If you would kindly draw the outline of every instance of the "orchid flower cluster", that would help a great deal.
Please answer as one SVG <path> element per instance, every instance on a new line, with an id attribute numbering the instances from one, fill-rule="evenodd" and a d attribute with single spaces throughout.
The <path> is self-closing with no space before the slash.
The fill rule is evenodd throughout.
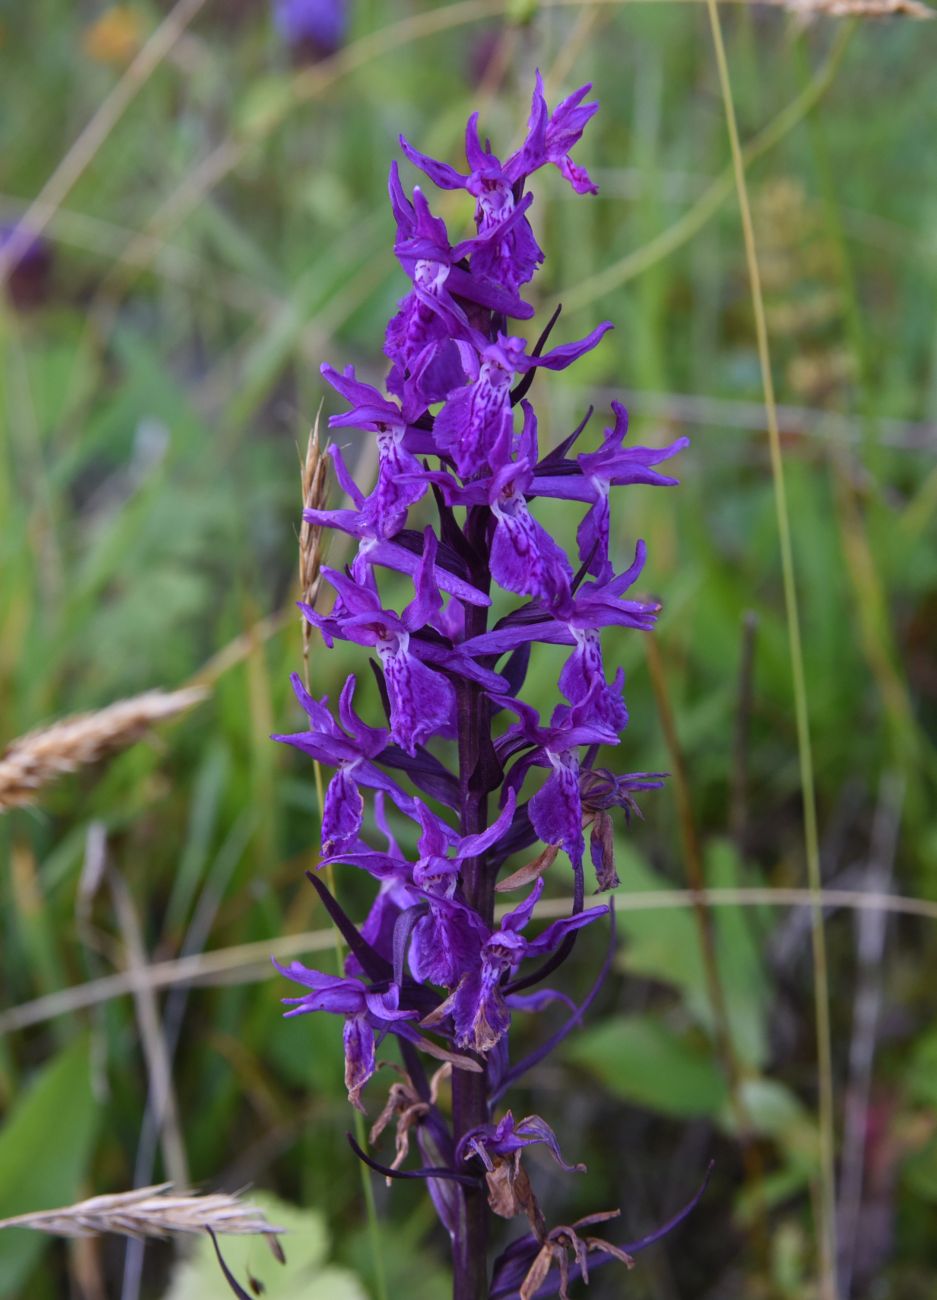
<path id="1" fill-rule="evenodd" d="M 474 198 L 475 234 L 454 244 L 418 186 L 409 197 L 394 162 L 388 188 L 396 229 L 395 253 L 411 284 L 386 330 L 386 394 L 357 377 L 353 366 L 321 372 L 350 408 L 330 419 L 331 428 L 365 430 L 377 438 L 377 477 L 369 494 L 356 483 L 337 445 L 328 450 L 350 508 L 305 510 L 307 524 L 349 534 L 357 548 L 345 570 L 321 569 L 335 596 L 330 613 L 300 606 L 330 648 L 339 639 L 368 648 L 386 720 L 376 727 L 359 716 L 354 675 L 343 685 L 336 712 L 292 680 L 310 726 L 302 733 L 276 737 L 335 769 L 323 803 L 321 861 L 362 871 L 378 884 L 364 924 L 355 926 L 316 873 L 309 876 L 349 946 L 344 975 L 328 975 L 295 962 L 281 970 L 304 989 L 287 1015 L 323 1010 L 344 1017 L 345 1078 L 350 1102 L 363 1111 L 363 1091 L 378 1067 L 376 1048 L 389 1034 L 397 1040 L 403 1064 L 371 1139 L 396 1119 L 397 1149 L 393 1165 L 384 1165 L 352 1143 L 363 1160 L 388 1176 L 423 1178 L 453 1246 L 454 1298 L 566 1295 L 570 1278 L 588 1275 L 589 1260 L 629 1259 L 629 1251 L 588 1232 L 609 1213 L 549 1228 L 522 1163 L 527 1147 L 541 1144 L 563 1170 L 571 1170 L 547 1121 L 498 1109 L 505 1092 L 580 1022 L 610 964 L 614 928 L 598 980 L 582 1006 L 544 984 L 570 953 L 578 933 L 610 914 L 609 906 L 585 906 L 585 828 L 599 891 L 615 887 L 612 812 L 636 812 L 635 793 L 661 785 L 659 773 L 617 774 L 597 763 L 600 749 L 616 745 L 628 720 L 621 669 L 608 679 L 600 635 L 608 627 L 652 629 L 659 606 L 630 595 L 646 560 L 642 542 L 624 572 L 615 572 L 610 543 L 610 489 L 629 484 L 674 485 L 656 466 L 684 447 L 684 438 L 661 450 L 626 446 L 627 414 L 619 404 L 597 450 L 573 451 L 591 414 L 555 449 L 540 453 L 537 415 L 527 396 L 538 370 L 563 370 L 601 342 L 607 322 L 576 342 L 547 346 L 558 311 L 533 346 L 509 324 L 534 315 L 521 293 L 545 258 L 529 222 L 528 177 L 552 163 L 580 196 L 597 188 L 569 155 L 597 108 L 585 85 L 549 113 L 538 73 L 526 140 L 505 162 L 479 141 L 477 113 L 466 124 L 466 172 L 423 155 L 401 137 L 402 152 L 438 187 Z M 533 645 L 568 647 L 548 720 L 522 697 Z M 527 1058 L 512 1063 L 508 1049 L 512 1016 L 565 1009 L 564 1023 Z M 569 864 L 571 913 L 534 933 L 545 873 L 562 854 Z M 573 562 L 548 528 L 551 500 L 584 505 Z M 487 1236 L 492 1215 L 526 1220 L 524 1231 L 488 1269 Z M 412 585 L 412 598 L 398 611 L 382 593 L 390 570 Z M 415 857 L 400 849 L 392 824 L 414 825 Z M 437 527 L 414 528 L 410 517 L 433 500 Z M 497 895 L 524 890 L 522 901 L 496 920 Z M 412 1135 L 423 1165 L 406 1169 Z M 451 1077 L 451 1110 L 440 1105 L 440 1088 Z M 502 877 L 508 859 L 527 854 L 524 864 Z M 365 818 L 364 791 L 373 791 L 373 818 Z M 430 1079 L 426 1055 L 442 1063 Z"/>

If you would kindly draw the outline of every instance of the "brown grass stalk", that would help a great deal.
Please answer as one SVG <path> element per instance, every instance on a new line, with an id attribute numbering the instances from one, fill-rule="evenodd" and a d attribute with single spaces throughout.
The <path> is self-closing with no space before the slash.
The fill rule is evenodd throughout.
<path id="1" fill-rule="evenodd" d="M 95 763 L 136 743 L 155 724 L 184 712 L 205 698 L 207 692 L 198 686 L 168 693 L 156 689 L 116 703 L 98 711 L 73 715 L 31 732 L 11 742 L 0 755 L 0 813 L 33 802 L 40 791 L 58 777 Z"/>
<path id="2" fill-rule="evenodd" d="M 835 17 L 878 18 L 900 16 L 920 21 L 934 18 L 937 11 L 915 0 L 771 0 L 769 1 L 808 21 L 818 17 Z"/>
<path id="3" fill-rule="evenodd" d="M 126 1192 L 97 1196 L 67 1207 L 28 1213 L 0 1220 L 0 1229 L 22 1228 L 62 1237 L 77 1238 L 108 1234 L 115 1234 L 135 1238 L 165 1238 L 180 1234 L 196 1234 L 209 1230 L 220 1235 L 262 1235 L 270 1237 L 285 1230 L 269 1223 L 261 1210 L 227 1193 L 174 1193 L 170 1182 Z"/>
<path id="4" fill-rule="evenodd" d="M 171 1062 L 165 1038 L 155 991 L 140 980 L 134 990 L 135 1011 L 149 1084 L 149 1103 L 154 1107 L 161 1142 L 165 1171 L 176 1186 L 188 1183 L 188 1164 L 176 1095 L 173 1083 Z M 129 890 L 117 870 L 110 869 L 107 874 L 118 923 L 130 971 L 144 973 L 148 964 L 141 926 Z"/>
<path id="5" fill-rule="evenodd" d="M 303 509 L 321 509 L 325 503 L 328 487 L 328 470 L 327 449 L 319 446 L 320 405 L 313 428 L 310 432 L 301 475 Z M 299 549 L 300 597 L 303 603 L 313 607 L 318 594 L 322 556 L 322 527 L 303 520 L 300 530 Z M 309 658 L 312 627 L 304 616 L 302 622 L 304 673 L 307 689 L 309 684 Z"/>
<path id="6" fill-rule="evenodd" d="M 313 428 L 310 433 L 301 478 L 303 509 L 320 509 L 325 505 L 328 489 L 328 463 L 325 450 L 319 446 L 319 426 L 322 407 L 321 402 Z M 306 605 L 313 607 L 318 594 L 322 553 L 321 542 L 322 528 L 303 519 L 299 540 L 299 563 L 301 598 Z M 361 1182 L 378 1300 L 387 1300 L 388 1293 L 372 1181 L 363 1163 L 360 1168 Z M 307 692 L 311 689 L 310 673 L 311 623 L 302 617 L 303 676 Z M 314 759 L 313 768 L 321 821 L 324 811 L 325 794 L 321 765 Z M 342 971 L 344 954 L 343 942 L 338 930 L 333 929 L 333 945 L 337 970 Z M 355 1134 L 359 1145 L 364 1145 L 365 1135 L 362 1116 L 356 1108 L 354 1115 Z M 330 893 L 336 894 L 333 865 L 325 866 L 325 876 Z M 421 1044 L 424 1050 L 438 1056 L 439 1051 L 425 1038 Z"/>

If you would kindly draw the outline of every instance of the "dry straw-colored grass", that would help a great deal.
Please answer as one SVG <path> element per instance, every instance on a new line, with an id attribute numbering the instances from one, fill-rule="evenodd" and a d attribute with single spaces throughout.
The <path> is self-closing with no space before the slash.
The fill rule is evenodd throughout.
<path id="1" fill-rule="evenodd" d="M 191 687 L 174 692 L 150 691 L 116 703 L 96 712 L 72 715 L 14 740 L 0 755 L 0 812 L 34 802 L 40 790 L 58 777 L 95 763 L 134 744 L 155 724 L 184 712 L 205 698 L 207 691 L 200 687 Z"/>
<path id="2" fill-rule="evenodd" d="M 309 436 L 305 457 L 302 464 L 301 482 L 303 509 L 320 509 L 324 506 L 328 489 L 328 471 L 327 448 L 320 447 L 319 437 L 321 407 Z M 299 564 L 301 600 L 309 606 L 314 606 L 318 592 L 322 559 L 322 528 L 303 519 L 299 537 Z M 308 674 L 308 664 L 312 626 L 303 617 L 303 655 Z"/>
<path id="3" fill-rule="evenodd" d="M 822 16 L 837 17 L 880 18 L 899 16 L 919 20 L 933 19 L 937 11 L 917 0 L 775 0 L 783 7 L 807 20 Z"/>
<path id="4" fill-rule="evenodd" d="M 178 1234 L 197 1234 L 208 1230 L 219 1235 L 263 1235 L 269 1238 L 285 1230 L 269 1223 L 261 1210 L 227 1193 L 174 1193 L 170 1182 L 121 1193 L 98 1196 L 67 1207 L 24 1214 L 0 1220 L 0 1229 L 23 1228 L 58 1236 L 72 1238 L 114 1234 L 137 1238 L 165 1238 Z"/>

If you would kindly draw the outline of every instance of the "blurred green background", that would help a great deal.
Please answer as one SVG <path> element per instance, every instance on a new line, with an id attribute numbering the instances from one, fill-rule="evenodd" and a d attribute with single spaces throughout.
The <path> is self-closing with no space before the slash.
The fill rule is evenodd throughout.
<path id="1" fill-rule="evenodd" d="M 112 892 L 82 893 L 82 866 L 102 852 L 127 888 L 148 962 L 257 943 L 226 976 L 155 992 L 174 1054 L 177 1143 L 195 1185 L 268 1189 L 300 1212 L 289 1274 L 266 1273 L 261 1243 L 245 1263 L 278 1296 L 341 1300 L 386 1293 L 430 1300 L 447 1295 L 446 1248 L 421 1188 L 376 1180 L 380 1266 L 369 1242 L 341 1075 L 340 1024 L 325 1016 L 283 1022 L 265 944 L 328 924 L 302 872 L 316 860 L 317 802 L 311 765 L 267 736 L 300 727 L 287 676 L 302 663 L 295 594 L 299 454 L 324 393 L 321 360 L 380 378 L 383 327 L 403 289 L 384 187 L 398 132 L 454 163 L 471 109 L 502 153 L 518 141 L 538 65 L 551 103 L 590 79 L 603 106 L 577 153 L 602 188 L 598 198 L 575 198 L 556 173 L 538 175 L 533 221 L 548 258 L 534 293 L 541 320 L 563 300 L 562 341 L 608 317 L 617 329 L 569 375 L 537 379 L 542 446 L 560 440 L 594 400 L 593 440 L 613 396 L 629 404 L 636 443 L 692 436 L 674 492 L 631 488 L 617 502 L 617 558 L 648 540 L 645 588 L 665 601 L 652 661 L 640 634 L 609 638 L 606 661 L 626 667 L 632 723 L 612 767 L 675 773 L 620 838 L 619 953 L 589 1023 L 512 1098 L 515 1114 L 542 1113 L 589 1174 L 572 1179 L 536 1158 L 529 1168 L 552 1222 L 620 1205 L 614 1240 L 633 1240 L 671 1215 L 716 1159 L 711 1189 L 691 1220 L 628 1274 L 601 1269 L 589 1294 L 667 1300 L 817 1296 L 818 1075 L 808 910 L 776 892 L 806 885 L 799 771 L 775 512 L 744 248 L 708 18 L 702 4 L 512 4 L 351 3 L 345 42 L 328 58 L 290 48 L 262 0 L 165 3 L 0 2 L 0 221 L 15 224 L 38 195 L 46 250 L 13 270 L 0 312 L 0 745 L 54 717 L 150 688 L 209 683 L 208 701 L 112 761 L 50 786 L 37 807 L 0 816 L 0 1217 L 164 1177 L 133 998 L 99 986 L 77 1001 L 27 1005 L 126 968 L 134 954 Z M 825 887 L 835 1094 L 841 1297 L 922 1300 L 937 1288 L 937 1132 L 935 720 L 937 716 L 937 311 L 937 27 L 902 20 L 858 24 L 733 4 L 722 15 L 765 287 L 800 598 Z M 121 1240 L 65 1245 L 0 1233 L 0 1292 L 4 1297 L 223 1296 L 223 1284 L 157 1245 L 125 1262 Z M 710 886 L 744 891 L 712 914 L 732 1047 L 727 1061 L 703 974 L 697 919 L 684 894 L 697 855 Z M 313 645 L 313 690 L 332 695 L 363 654 Z M 846 890 L 929 899 L 916 916 L 854 907 Z M 585 992 L 600 960 L 601 936 L 567 964 L 569 987 Z M 471 216 L 463 195 L 437 200 L 455 234 Z M 346 873 L 338 890 L 358 915 L 368 896 Z M 542 710 L 553 703 L 547 668 L 530 677 Z M 551 505 L 549 522 L 563 533 L 575 522 Z M 103 104 L 105 132 L 80 134 Z M 517 1036 L 533 1045 L 544 1028 L 525 1022 Z M 383 1103 L 381 1081 L 367 1093 L 372 1117 Z M 569 890 L 559 863 L 551 890 Z"/>

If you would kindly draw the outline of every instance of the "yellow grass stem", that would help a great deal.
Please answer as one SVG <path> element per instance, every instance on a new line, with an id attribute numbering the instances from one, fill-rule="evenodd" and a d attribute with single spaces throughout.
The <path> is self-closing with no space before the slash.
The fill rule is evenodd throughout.
<path id="1" fill-rule="evenodd" d="M 812 895 L 811 930 L 815 1001 L 821 1176 L 818 1217 L 820 1293 L 824 1300 L 837 1300 L 836 1210 L 833 1079 L 827 954 L 821 896 L 822 886 L 815 792 L 807 694 L 798 608 L 793 551 L 763 295 L 742 150 L 740 143 L 730 76 L 716 0 L 706 0 L 731 148 L 733 169 L 743 231 L 767 421 L 793 688 L 809 888 Z"/>
<path id="2" fill-rule="evenodd" d="M 131 994 L 143 983 L 154 989 L 215 984 L 257 982 L 276 977 L 269 958 L 283 960 L 327 951 L 335 946 L 332 928 L 279 936 L 151 964 L 142 970 L 125 970 L 59 990 L 0 1012 L 0 1037 Z M 693 890 L 617 891 L 616 898 L 626 912 L 681 910 L 701 905 L 710 908 L 734 907 L 781 908 L 812 906 L 817 899 L 815 891 L 803 888 L 781 887 L 724 887 Z M 856 911 L 878 911 L 937 922 L 937 901 L 910 896 L 853 889 L 825 889 L 818 898 L 823 908 Z M 571 898 L 543 899 L 538 906 L 538 916 L 548 920 L 570 915 Z M 516 906 L 516 901 L 497 905 L 495 919 L 500 919 Z"/>
<path id="3" fill-rule="evenodd" d="M 173 1081 L 171 1060 L 155 991 L 140 979 L 134 992 L 135 1012 L 146 1069 L 150 1103 L 155 1114 L 165 1168 L 171 1182 L 181 1188 L 189 1184 L 189 1166 L 176 1092 Z M 147 956 L 140 921 L 126 882 L 116 869 L 108 869 L 107 874 L 116 915 L 129 970 L 142 973 L 146 968 Z"/>
<path id="4" fill-rule="evenodd" d="M 328 487 L 328 462 L 319 443 L 320 406 L 308 442 L 301 475 L 303 506 L 311 508 L 320 508 L 325 505 Z M 319 571 L 321 563 L 321 528 L 307 523 L 304 519 L 301 528 L 299 546 L 300 587 L 303 601 L 314 606 L 319 587 Z M 378 1300 L 388 1300 L 387 1286 L 375 1200 L 370 1170 L 359 1161 L 362 1191 L 366 1213 Z M 302 623 L 303 677 L 306 690 L 311 692 L 310 675 L 311 626 L 303 616 Z M 313 759 L 314 777 L 321 828 L 324 816 L 325 794 L 321 764 Z M 342 974 L 344 946 L 338 930 L 332 927 L 336 974 Z M 360 1147 L 365 1148 L 366 1138 L 363 1118 L 359 1110 L 354 1108 L 353 1119 L 356 1139 Z M 329 862 L 324 869 L 327 886 L 334 898 L 336 892 L 333 866 Z"/>

